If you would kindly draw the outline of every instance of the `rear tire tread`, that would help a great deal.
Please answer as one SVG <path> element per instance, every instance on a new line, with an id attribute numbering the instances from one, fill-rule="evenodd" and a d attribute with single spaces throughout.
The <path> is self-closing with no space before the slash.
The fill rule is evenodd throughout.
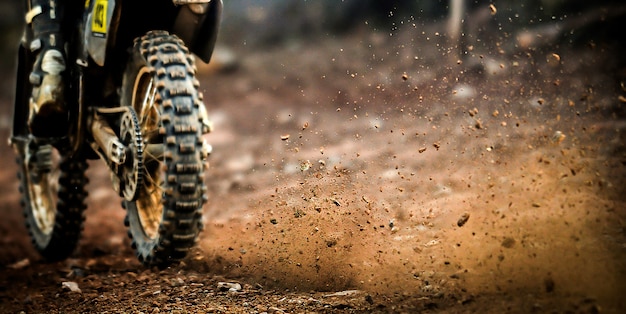
<path id="1" fill-rule="evenodd" d="M 163 139 L 164 153 L 162 162 L 166 164 L 162 188 L 163 214 L 156 239 L 148 239 L 142 234 L 143 230 L 137 220 L 137 207 L 131 202 L 126 202 L 130 233 L 133 245 L 137 248 L 138 259 L 147 266 L 166 266 L 184 259 L 188 251 L 196 244 L 200 229 L 202 215 L 197 215 L 204 203 L 206 187 L 204 183 L 202 149 L 202 129 L 198 119 L 199 109 L 195 104 L 200 103 L 195 76 L 195 65 L 189 52 L 180 39 L 164 31 L 151 31 L 134 44 L 135 61 L 143 62 L 145 67 L 151 71 L 158 91 L 157 103 L 160 111 L 160 121 L 159 132 Z"/>

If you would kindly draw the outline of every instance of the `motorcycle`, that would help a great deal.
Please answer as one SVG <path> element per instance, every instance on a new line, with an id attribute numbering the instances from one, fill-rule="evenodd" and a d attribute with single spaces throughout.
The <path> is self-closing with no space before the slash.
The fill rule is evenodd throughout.
<path id="1" fill-rule="evenodd" d="M 125 224 L 138 260 L 146 266 L 166 266 L 183 259 L 195 244 L 202 229 L 202 207 L 207 201 L 204 175 L 211 146 L 202 138 L 211 128 L 196 74 L 195 57 L 209 63 L 217 37 L 222 9 L 222 0 L 86 0 L 84 4 L 69 15 L 72 25 L 66 50 L 69 68 L 65 99 L 69 110 L 67 134 L 53 138 L 36 138 L 29 131 L 28 121 L 31 86 L 28 79 L 35 57 L 27 47 L 33 36 L 28 26 L 19 47 L 16 92 L 10 143 L 17 156 L 18 174 L 26 224 L 34 246 L 43 258 L 52 261 L 63 260 L 73 253 L 81 236 L 88 192 L 85 187 L 88 182 L 86 172 L 89 160 L 102 160 L 109 171 L 113 188 L 122 197 L 122 206 L 126 211 Z"/>

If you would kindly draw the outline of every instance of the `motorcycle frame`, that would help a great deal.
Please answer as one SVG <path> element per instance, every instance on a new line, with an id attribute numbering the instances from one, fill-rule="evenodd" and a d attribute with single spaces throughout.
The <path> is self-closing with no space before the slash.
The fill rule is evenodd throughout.
<path id="1" fill-rule="evenodd" d="M 117 29 L 127 18 L 145 15 L 154 17 L 149 20 L 159 19 L 165 19 L 166 28 L 157 28 L 161 30 L 166 30 L 180 37 L 191 51 L 204 61 L 209 63 L 217 37 L 222 11 L 222 0 L 159 0 L 145 1 L 87 0 L 87 10 L 85 10 L 85 30 L 84 43 L 89 55 L 98 65 L 103 66 L 106 58 L 106 53 L 110 48 L 120 44 Z M 143 26 L 136 19 L 132 19 L 123 30 L 139 29 L 141 34 L 156 29 Z M 125 15 L 120 11 L 124 6 L 124 12 L 134 12 Z M 150 10 L 152 4 L 158 10 Z M 102 49 L 102 45 L 106 45 L 106 49 Z"/>
<path id="2" fill-rule="evenodd" d="M 97 142 L 95 137 L 110 136 L 111 131 L 106 124 L 101 128 L 90 128 L 92 117 L 89 113 L 100 108 L 112 108 L 120 106 L 117 91 L 121 85 L 122 76 L 134 39 L 143 35 L 152 30 L 165 30 L 180 37 L 192 53 L 205 62 L 209 62 L 216 42 L 221 20 L 222 0 L 86 0 L 84 9 L 74 11 L 69 22 L 65 20 L 65 29 L 69 39 L 68 46 L 77 48 L 69 48 L 67 58 L 70 65 L 67 77 L 67 98 L 71 125 L 67 140 L 61 142 L 70 145 L 56 145 L 73 155 L 83 151 L 86 144 Z M 34 61 L 34 54 L 26 48 L 32 37 L 32 30 L 27 26 L 18 51 L 16 90 L 13 117 L 13 125 L 10 143 L 27 142 L 29 135 L 27 123 L 28 119 L 30 91 L 28 77 Z M 104 156 L 87 152 L 86 158 L 95 159 Z M 103 12 L 106 18 L 98 20 L 93 17 L 102 17 Z"/>
<path id="3" fill-rule="evenodd" d="M 204 61 L 209 63 L 216 40 L 219 27 L 222 7 L 222 0 L 146 0 L 140 1 L 88 0 L 88 9 L 84 12 L 82 34 L 77 38 L 84 38 L 83 43 L 82 55 L 77 58 L 77 64 L 89 70 L 89 61 L 107 69 L 110 74 L 104 77 L 112 80 L 109 92 L 113 95 L 121 83 L 121 73 L 124 67 L 116 66 L 125 63 L 128 57 L 127 53 L 132 45 L 134 39 L 152 30 L 165 30 L 180 37 L 190 50 Z M 97 119 L 101 127 L 84 128 L 87 120 L 85 107 L 92 107 L 83 95 L 91 94 L 92 90 L 89 86 L 84 86 L 83 72 L 80 76 L 78 121 L 76 134 L 81 135 L 90 130 L 96 143 L 105 153 L 108 162 L 120 155 L 111 147 L 118 147 L 121 143 L 111 136 L 113 133 L 106 123 L 106 119 Z M 84 140 L 79 138 L 74 141 L 74 151 L 78 151 Z M 137 21 L 137 16 L 147 16 L 150 18 Z M 100 101 L 111 97 L 105 94 Z M 119 34 L 118 29 L 125 30 Z"/>

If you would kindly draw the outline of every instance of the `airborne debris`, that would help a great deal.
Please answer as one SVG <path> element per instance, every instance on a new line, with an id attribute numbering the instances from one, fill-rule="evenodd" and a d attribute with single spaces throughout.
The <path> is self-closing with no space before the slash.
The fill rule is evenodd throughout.
<path id="1" fill-rule="evenodd" d="M 479 113 L 477 112 L 479 112 L 477 108 L 474 108 L 468 111 L 468 112 L 471 117 L 473 117 Z"/>
<path id="2" fill-rule="evenodd" d="M 425 244 L 424 245 L 424 246 L 429 247 L 434 246 L 438 244 L 439 244 L 440 241 L 435 239 L 434 239 L 432 240 L 431 240 Z"/>
<path id="3" fill-rule="evenodd" d="M 470 218 L 470 214 L 469 213 L 465 213 L 458 219 L 457 224 L 460 228 L 461 227 L 465 225 L 469 219 Z"/>
<path id="4" fill-rule="evenodd" d="M 475 122 L 474 127 L 477 129 L 483 129 L 484 127 L 482 121 L 479 119 L 475 119 Z"/>
<path id="5" fill-rule="evenodd" d="M 626 68 L 605 69 L 601 63 L 622 63 L 595 57 L 620 57 L 596 36 L 597 50 L 577 48 L 580 32 L 564 34 L 555 45 L 535 32 L 536 47 L 517 47 L 515 23 L 533 21 L 527 28 L 539 31 L 575 24 L 585 14 L 573 16 L 538 8 L 529 13 L 517 3 L 487 2 L 476 12 L 477 3 L 467 4 L 460 45 L 448 45 L 447 37 L 433 38 L 432 29 L 444 30 L 443 14 L 447 1 L 427 4 L 438 7 L 435 26 L 422 11 L 403 11 L 410 1 L 377 2 L 389 7 L 398 2 L 396 31 L 390 18 L 374 19 L 367 26 L 355 17 L 355 34 L 349 28 L 345 38 L 311 29 L 310 41 L 286 29 L 287 41 L 258 46 L 259 39 L 231 37 L 236 49 L 259 48 L 236 73 L 201 78 L 213 85 L 205 90 L 206 104 L 216 124 L 216 132 L 204 136 L 216 149 L 205 177 L 191 176 L 191 184 L 205 185 L 210 201 L 190 209 L 190 217 L 203 210 L 205 231 L 183 265 L 166 268 L 142 267 L 124 241 L 111 241 L 109 234 L 127 235 L 124 225 L 110 220 L 124 220 L 125 210 L 106 210 L 106 206 L 120 207 L 117 194 L 98 190 L 110 181 L 107 165 L 85 170 L 97 174 L 89 200 L 96 204 L 85 224 L 89 230 L 68 262 L 41 263 L 30 249 L 20 254 L 21 233 L 11 233 L 9 227 L 22 228 L 20 210 L 8 211 L 1 229 L 0 259 L 8 262 L 0 279 L 0 306 L 8 312 L 69 310 L 79 312 L 262 313 L 505 312 L 518 310 L 532 312 L 611 312 L 626 302 L 604 302 L 621 298 L 619 278 L 626 274 L 615 270 L 626 250 L 626 214 L 620 206 L 619 186 L 625 184 L 626 78 L 615 73 Z M 259 18 L 284 26 L 264 1 L 245 1 L 253 5 L 239 22 L 257 27 Z M 20 206 L 11 151 L 0 156 L 8 164 L 2 196 L 6 204 Z M 159 178 L 145 178 L 142 182 L 161 180 L 169 189 L 158 188 L 158 200 L 166 193 L 184 193 L 189 184 L 167 181 L 175 169 L 159 169 Z M 461 82 L 472 83 L 458 92 L 475 90 L 475 98 L 457 99 L 449 91 Z M 507 66 L 496 77 L 487 72 L 490 58 Z M 33 258 L 31 265 L 14 271 L 9 265 L 26 257 Z M 563 53 L 561 64 L 554 67 L 545 62 L 553 52 Z M 75 281 L 83 294 L 61 287 L 62 281 Z M 240 283 L 241 290 L 219 287 L 217 282 Z M 82 168 L 70 168 L 70 180 L 82 177 Z M 293 13 L 319 14 L 288 5 Z M 587 101 L 579 101 L 580 94 L 593 87 Z M 180 219 L 171 222 L 196 228 L 196 224 Z M 494 48 L 500 45 L 508 52 L 500 56 Z M 292 1 L 299 6 L 311 7 L 308 1 Z M 346 53 L 337 55 L 337 45 L 343 45 Z M 543 107 L 538 107 L 538 97 L 546 99 Z M 484 129 L 474 127 L 478 118 Z M 186 161 L 178 169 L 186 173 Z M 329 54 L 338 60 L 330 65 Z M 168 128 L 181 123 L 173 119 Z M 419 26 L 409 29 L 412 20 Z M 286 118 L 283 125 L 275 117 Z"/>
<path id="6" fill-rule="evenodd" d="M 305 160 L 300 163 L 300 170 L 304 172 L 305 171 L 309 170 L 313 165 L 309 160 Z"/>
<path id="7" fill-rule="evenodd" d="M 560 55 L 556 54 L 557 53 L 553 53 L 547 56 L 547 63 L 552 66 L 556 66 L 556 65 L 560 64 L 561 59 Z"/>
<path id="8" fill-rule="evenodd" d="M 565 134 L 564 134 L 560 131 L 555 131 L 551 138 L 554 143 L 560 144 L 566 138 Z"/>
<path id="9" fill-rule="evenodd" d="M 491 10 L 491 15 L 495 15 L 497 13 L 497 9 L 495 5 L 494 4 L 490 4 L 489 6 L 490 12 Z"/>
<path id="10" fill-rule="evenodd" d="M 505 237 L 501 244 L 501 245 L 506 248 L 511 248 L 515 245 L 516 241 L 515 239 L 510 237 Z"/>
<path id="11" fill-rule="evenodd" d="M 301 218 L 305 216 L 306 214 L 303 210 L 299 209 L 295 209 L 294 212 L 294 217 L 297 218 Z"/>

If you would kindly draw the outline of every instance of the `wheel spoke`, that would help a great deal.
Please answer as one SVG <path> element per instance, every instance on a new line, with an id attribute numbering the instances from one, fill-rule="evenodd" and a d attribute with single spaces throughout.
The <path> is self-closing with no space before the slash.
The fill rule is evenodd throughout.
<path id="1" fill-rule="evenodd" d="M 164 152 L 164 148 L 162 143 L 150 143 L 146 145 L 145 150 L 146 157 L 149 157 L 151 161 L 157 161 L 162 159 L 163 157 Z"/>
<path id="2" fill-rule="evenodd" d="M 156 103 L 157 91 L 154 85 L 154 81 L 149 73 L 144 73 L 140 78 L 141 81 L 147 81 L 145 83 L 144 96 L 142 102 L 138 104 L 140 108 L 136 108 L 141 120 L 140 124 L 142 131 L 142 135 L 146 143 L 152 143 L 155 137 L 158 133 L 159 113 Z"/>
<path id="3" fill-rule="evenodd" d="M 154 83 L 154 78 L 147 68 L 145 68 L 139 71 L 135 86 L 135 95 L 142 95 L 140 102 L 132 104 L 139 114 L 140 126 L 142 137 L 144 141 L 145 150 L 143 172 L 144 170 L 144 181 L 140 193 L 139 198 L 136 203 L 139 219 L 145 235 L 152 240 L 158 237 L 158 229 L 162 220 L 163 210 L 161 186 L 162 182 L 161 177 L 161 170 L 160 156 L 162 156 L 162 149 L 163 143 L 159 140 L 158 131 L 160 115 L 156 102 L 157 96 L 157 90 Z M 161 152 L 159 153 L 156 147 L 161 147 Z"/>

